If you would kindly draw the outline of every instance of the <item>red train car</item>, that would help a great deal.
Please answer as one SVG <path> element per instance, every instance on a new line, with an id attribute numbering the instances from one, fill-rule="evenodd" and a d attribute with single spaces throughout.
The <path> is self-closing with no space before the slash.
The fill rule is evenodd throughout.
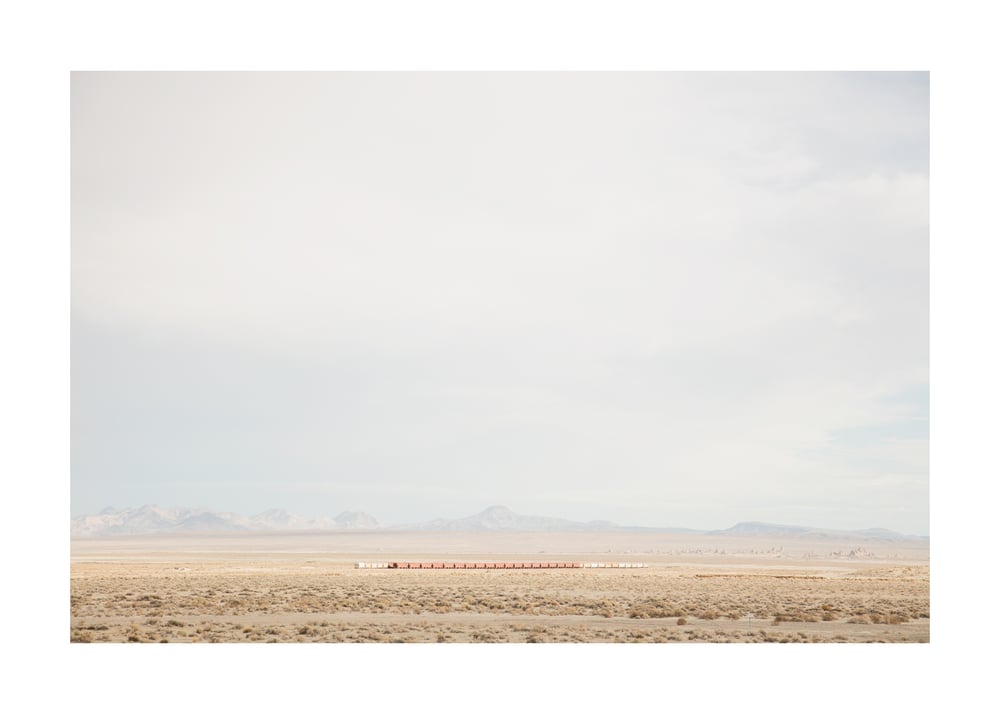
<path id="1" fill-rule="evenodd" d="M 547 569 L 582 568 L 588 565 L 592 567 L 642 567 L 642 564 L 607 564 L 603 563 L 586 564 L 574 561 L 530 561 L 456 562 L 414 562 L 395 561 L 382 564 L 372 564 L 366 567 L 381 567 L 393 569 Z"/>

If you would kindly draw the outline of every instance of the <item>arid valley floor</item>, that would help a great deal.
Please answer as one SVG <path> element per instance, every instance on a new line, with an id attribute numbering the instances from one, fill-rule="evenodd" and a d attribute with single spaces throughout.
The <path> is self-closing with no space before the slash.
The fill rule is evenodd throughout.
<path id="1" fill-rule="evenodd" d="M 74 539 L 71 543 L 70 594 L 70 639 L 74 642 L 632 642 L 929 642 L 930 596 L 928 543 L 919 541 L 838 541 L 641 533 L 444 533 L 372 531 L 354 532 L 134 536 Z M 642 561 L 644 569 L 500 570 L 356 570 L 356 561 L 429 560 L 494 560 Z"/>

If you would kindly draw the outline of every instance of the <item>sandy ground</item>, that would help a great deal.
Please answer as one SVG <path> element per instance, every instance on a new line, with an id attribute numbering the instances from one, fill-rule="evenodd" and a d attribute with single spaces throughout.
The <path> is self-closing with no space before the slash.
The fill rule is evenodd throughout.
<path id="1" fill-rule="evenodd" d="M 929 565 L 927 543 L 812 541 L 632 533 L 594 534 L 445 534 L 390 532 L 354 533 L 154 536 L 72 540 L 70 577 L 70 639 L 75 642 L 923 642 L 929 642 Z M 430 560 L 568 560 L 645 562 L 649 567 L 635 570 L 386 571 L 354 569 L 355 561 Z"/>

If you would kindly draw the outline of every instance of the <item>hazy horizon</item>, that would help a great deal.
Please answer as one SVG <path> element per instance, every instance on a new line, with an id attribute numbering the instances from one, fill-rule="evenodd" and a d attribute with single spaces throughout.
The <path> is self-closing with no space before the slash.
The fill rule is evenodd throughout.
<path id="1" fill-rule="evenodd" d="M 76 73 L 72 75 L 71 515 L 151 503 L 254 514 L 275 507 L 313 517 L 360 509 L 387 524 L 464 517 L 500 503 L 521 514 L 642 526 L 720 529 L 745 521 L 929 535 L 929 384 L 928 73 Z"/>
<path id="2" fill-rule="evenodd" d="M 557 521 L 564 520 L 574 524 L 607 523 L 618 528 L 678 529 L 699 532 L 719 531 L 745 524 L 758 524 L 774 526 L 805 527 L 821 530 L 839 530 L 820 523 L 779 523 L 746 519 L 723 526 L 702 527 L 692 526 L 678 526 L 674 524 L 622 523 L 612 522 L 607 519 L 593 519 L 589 521 L 579 521 L 562 517 L 556 513 L 526 513 L 502 504 L 491 504 L 471 513 L 446 515 L 427 513 L 420 519 L 404 522 L 385 522 L 375 513 L 359 508 L 351 508 L 330 512 L 305 514 L 279 507 L 270 508 L 255 512 L 242 512 L 232 509 L 219 509 L 187 504 L 145 504 L 121 506 L 110 505 L 98 512 L 82 514 L 74 514 L 74 518 L 98 516 L 109 510 L 115 513 L 153 508 L 169 511 L 209 511 L 215 513 L 225 513 L 247 518 L 264 515 L 272 511 L 282 511 L 294 516 L 304 516 L 315 520 L 330 519 L 347 514 L 359 514 L 373 517 L 377 523 L 376 529 L 394 529 L 410 526 L 420 527 L 437 520 L 455 521 L 486 514 L 497 509 L 508 511 L 516 516 L 526 518 L 539 517 Z M 850 530 L 877 530 L 881 528 L 877 523 L 866 527 Z M 902 533 L 892 531 L 907 536 L 929 537 L 927 533 Z"/>

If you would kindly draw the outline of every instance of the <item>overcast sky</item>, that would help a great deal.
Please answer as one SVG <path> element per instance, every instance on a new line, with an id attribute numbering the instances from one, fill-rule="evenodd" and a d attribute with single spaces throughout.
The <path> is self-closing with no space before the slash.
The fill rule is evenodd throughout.
<path id="1" fill-rule="evenodd" d="M 72 515 L 143 504 L 201 506 L 250 514 L 275 506 L 314 516 L 359 508 L 388 524 L 468 515 L 494 503 L 525 513 L 635 525 L 725 528 L 742 519 L 847 528 L 880 527 L 928 535 L 928 128 L 929 86 L 927 74 L 476 74 L 232 74 L 74 73 L 72 88 Z"/>

